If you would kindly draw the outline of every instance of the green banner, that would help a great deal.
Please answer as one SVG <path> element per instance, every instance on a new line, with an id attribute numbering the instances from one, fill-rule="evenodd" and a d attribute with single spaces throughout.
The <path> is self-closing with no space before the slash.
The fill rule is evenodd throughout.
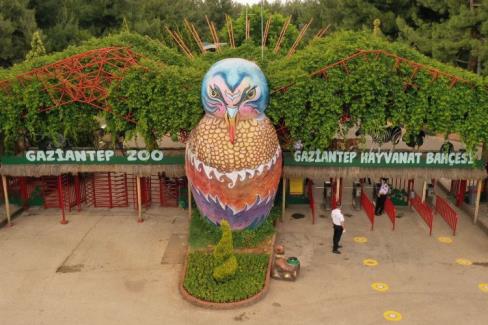
<path id="1" fill-rule="evenodd" d="M 169 164 L 184 165 L 184 153 L 176 155 L 167 156 L 163 150 L 125 150 L 122 155 L 116 155 L 115 150 L 65 150 L 57 149 L 55 150 L 32 150 L 26 151 L 22 156 L 2 156 L 0 159 L 1 164 L 9 165 L 34 164 L 163 164 L 161 165 Z"/>
<path id="2" fill-rule="evenodd" d="M 449 153 L 433 152 L 405 152 L 349 151 L 335 151 L 309 150 L 290 153 L 284 153 L 284 166 L 342 167 L 421 168 L 484 168 L 484 160 L 474 160 L 467 152 L 453 152 Z M 38 150 L 30 150 L 19 156 L 4 156 L 0 157 L 0 163 L 5 165 L 46 164 L 136 164 L 184 165 L 184 153 L 167 156 L 164 150 L 125 150 L 122 155 L 118 154 L 113 150 L 65 150 L 57 149 L 44 151 Z"/>
<path id="3" fill-rule="evenodd" d="M 284 160 L 286 166 L 304 166 L 327 167 L 370 167 L 393 168 L 483 168 L 485 163 L 481 160 L 474 160 L 467 152 L 452 152 L 448 153 L 436 152 L 403 152 L 385 151 L 381 152 L 375 151 L 339 151 L 307 150 L 290 153 L 285 153 Z"/>

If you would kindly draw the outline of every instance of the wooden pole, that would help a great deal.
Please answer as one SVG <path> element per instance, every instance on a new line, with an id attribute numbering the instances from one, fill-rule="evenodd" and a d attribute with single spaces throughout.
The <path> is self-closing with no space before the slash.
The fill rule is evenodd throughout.
<path id="1" fill-rule="evenodd" d="M 188 216 L 191 221 L 192 215 L 192 196 L 191 187 L 191 183 L 188 179 L 188 211 L 189 215 Z"/>
<path id="2" fill-rule="evenodd" d="M 290 15 L 286 21 L 285 19 L 285 21 L 279 35 L 279 37 L 277 41 L 274 49 L 274 53 L 278 53 L 279 49 L 280 50 L 283 39 L 287 29 L 291 21 L 291 17 Z"/>
<path id="3" fill-rule="evenodd" d="M 203 42 L 202 42 L 197 30 L 196 29 L 192 23 L 190 23 L 185 17 L 184 22 L 185 27 L 190 34 L 193 38 L 200 50 L 203 55 L 204 53 L 205 55 L 206 51 L 204 48 Z"/>
<path id="4" fill-rule="evenodd" d="M 262 40 L 262 45 L 263 47 L 267 45 L 266 44 L 268 38 L 270 26 L 272 17 L 270 16 L 267 21 L 266 23 L 264 32 Z"/>
<path id="5" fill-rule="evenodd" d="M 283 176 L 282 187 L 283 187 L 282 192 L 282 213 L 280 217 L 280 221 L 283 222 L 285 214 L 286 196 L 286 187 L 287 183 L 286 178 L 287 177 Z"/>
<path id="6" fill-rule="evenodd" d="M 231 46 L 231 48 L 235 48 L 236 47 L 235 44 L 233 27 L 232 20 L 227 14 L 226 16 L 226 23 L 227 25 L 229 42 Z"/>
<path id="7" fill-rule="evenodd" d="M 140 176 L 137 176 L 136 179 L 136 185 L 137 199 L 138 213 L 138 217 L 137 221 L 138 223 L 142 223 L 144 221 L 142 218 L 142 207 L 141 188 L 141 181 Z"/>
<path id="8" fill-rule="evenodd" d="M 289 50 L 288 55 L 287 53 L 287 58 L 289 58 L 295 53 L 296 49 L 300 43 L 313 20 L 312 18 L 308 23 L 304 25 L 296 39 L 292 46 Z"/>
<path id="9" fill-rule="evenodd" d="M 426 197 L 427 183 L 426 181 L 423 182 L 422 197 L 422 202 L 425 202 Z"/>
<path id="10" fill-rule="evenodd" d="M 10 216 L 10 210 L 8 193 L 7 180 L 6 176 L 4 175 L 2 175 L 2 181 L 4 196 L 5 204 L 5 208 L 7 216 L 7 220 L 8 226 L 12 226 Z"/>
<path id="11" fill-rule="evenodd" d="M 484 182 L 480 179 L 477 184 L 477 193 L 475 205 L 474 217 L 473 221 L 476 225 L 478 218 L 479 210 L 481 193 L 482 187 L 482 182 Z"/>

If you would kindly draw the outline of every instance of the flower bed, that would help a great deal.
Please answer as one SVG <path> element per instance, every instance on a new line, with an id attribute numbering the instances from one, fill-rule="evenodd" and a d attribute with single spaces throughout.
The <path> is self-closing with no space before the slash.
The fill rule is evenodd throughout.
<path id="1" fill-rule="evenodd" d="M 199 251 L 190 253 L 189 252 L 186 273 L 183 283 L 184 289 L 192 296 L 208 302 L 225 303 L 241 301 L 256 295 L 263 290 L 267 276 L 269 259 L 269 255 L 263 254 L 235 254 L 239 265 L 235 277 L 223 283 L 216 282 L 212 276 L 212 270 L 217 265 L 211 254 Z"/>

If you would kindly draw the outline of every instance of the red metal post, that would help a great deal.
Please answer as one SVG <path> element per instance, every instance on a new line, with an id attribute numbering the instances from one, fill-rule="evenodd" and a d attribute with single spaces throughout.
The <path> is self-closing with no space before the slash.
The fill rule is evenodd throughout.
<path id="1" fill-rule="evenodd" d="M 125 203 L 127 206 L 128 208 L 129 204 L 128 192 L 127 177 L 127 173 L 124 173 L 124 187 L 125 199 Z"/>
<path id="2" fill-rule="evenodd" d="M 331 178 L 331 196 L 330 200 L 331 205 L 331 209 L 335 209 L 337 207 L 336 196 L 336 185 L 337 179 L 335 178 Z"/>
<path id="3" fill-rule="evenodd" d="M 392 231 L 396 230 L 395 229 L 396 219 L 396 209 L 393 203 L 390 199 L 391 198 L 387 198 L 385 202 L 385 211 L 387 214 L 389 218 L 392 223 Z"/>
<path id="4" fill-rule="evenodd" d="M 165 182 L 165 178 L 160 175 L 159 174 L 159 179 L 160 197 L 160 206 L 163 206 L 164 198 L 164 191 L 166 187 Z"/>
<path id="5" fill-rule="evenodd" d="M 92 193 L 93 201 L 93 205 L 96 209 L 97 206 L 96 197 L 96 184 L 95 186 L 96 178 L 96 173 L 93 173 L 92 176 Z"/>
<path id="6" fill-rule="evenodd" d="M 466 180 L 461 180 L 459 183 L 457 190 L 456 199 L 456 206 L 461 206 L 463 202 L 467 184 Z"/>
<path id="7" fill-rule="evenodd" d="M 80 187 L 79 174 L 76 174 L 74 180 L 76 203 L 78 212 L 81 211 L 81 198 Z"/>
<path id="8" fill-rule="evenodd" d="M 62 177 L 60 174 L 58 177 L 57 175 L 57 179 L 58 189 L 57 187 L 58 192 L 59 206 L 61 210 L 62 216 L 62 218 L 60 222 L 62 224 L 67 224 L 68 222 L 65 218 L 64 199 L 62 181 Z"/>
<path id="9" fill-rule="evenodd" d="M 112 188 L 111 174 L 109 171 L 108 174 L 108 189 L 109 207 L 112 208 L 113 208 L 112 190 Z"/>
<path id="10" fill-rule="evenodd" d="M 315 207 L 313 193 L 313 183 L 311 179 L 308 179 L 308 193 L 310 205 L 311 210 L 312 214 L 312 224 L 315 224 Z"/>
<path id="11" fill-rule="evenodd" d="M 29 198 L 27 186 L 25 177 L 18 177 L 19 185 L 19 190 L 22 201 L 22 202 L 24 208 L 28 208 L 28 200 Z"/>
<path id="12" fill-rule="evenodd" d="M 365 211 L 367 216 L 371 223 L 371 231 L 374 230 L 375 215 L 373 203 L 369 199 L 364 191 L 362 191 L 361 194 L 361 205 L 364 210 Z"/>
<path id="13" fill-rule="evenodd" d="M 343 185 L 343 181 L 342 177 L 338 180 L 340 181 L 339 194 L 339 202 L 342 206 L 342 197 Z"/>

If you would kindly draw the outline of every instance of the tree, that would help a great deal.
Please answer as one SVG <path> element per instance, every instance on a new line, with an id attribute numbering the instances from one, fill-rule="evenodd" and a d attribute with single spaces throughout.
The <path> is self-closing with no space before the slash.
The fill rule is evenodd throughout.
<path id="1" fill-rule="evenodd" d="M 37 28 L 37 27 L 33 10 L 27 8 L 27 0 L 0 0 L 0 66 L 9 66 L 23 59 L 29 48 L 31 36 Z"/>
<path id="2" fill-rule="evenodd" d="M 46 54 L 46 50 L 43 43 L 41 33 L 40 31 L 35 31 L 32 37 L 31 46 L 31 50 L 27 53 L 26 58 L 26 60 L 30 60 L 30 59 L 42 56 Z"/>
<path id="3" fill-rule="evenodd" d="M 424 53 L 444 62 L 448 62 L 481 74 L 488 55 L 488 45 L 487 41 L 488 31 L 488 0 L 455 1 L 451 0 L 417 0 L 418 6 L 410 21 L 401 17 L 397 18 L 397 24 L 401 32 L 401 38 Z M 485 72 L 488 72 L 488 67 L 485 67 Z"/>

